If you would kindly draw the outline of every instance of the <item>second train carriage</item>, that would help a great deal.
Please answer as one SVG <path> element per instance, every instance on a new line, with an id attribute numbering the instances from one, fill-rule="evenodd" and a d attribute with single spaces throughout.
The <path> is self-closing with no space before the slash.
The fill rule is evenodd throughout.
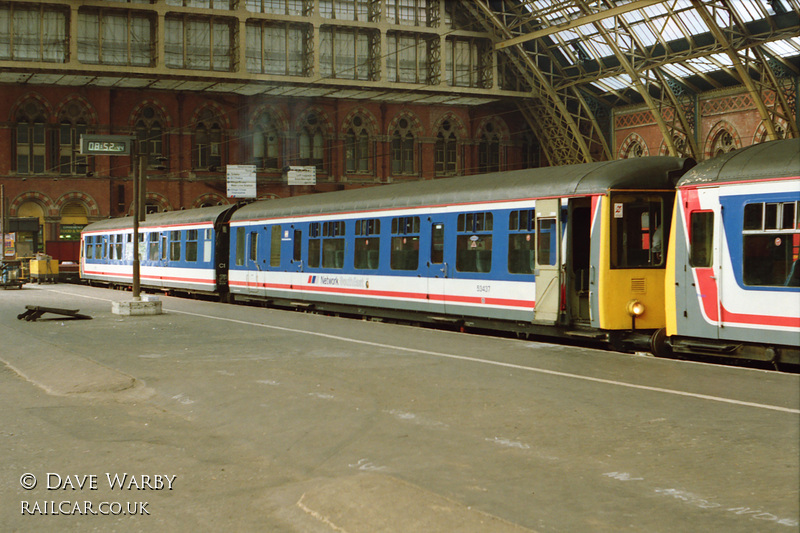
<path id="1" fill-rule="evenodd" d="M 450 320 L 476 326 L 546 334 L 580 334 L 612 338 L 640 330 L 650 331 L 664 327 L 663 293 L 666 252 L 663 246 L 670 226 L 675 181 L 693 162 L 671 157 L 651 157 L 416 182 L 253 203 L 236 210 L 231 217 L 230 292 L 237 297 L 370 315 L 409 317 L 416 321 Z"/>
<path id="2" fill-rule="evenodd" d="M 664 334 L 654 337 L 654 352 L 664 353 L 671 349 L 678 353 L 706 354 L 800 364 L 800 138 L 759 144 L 720 156 L 697 165 L 678 182 L 675 214 L 669 247 L 669 272 L 666 289 L 667 327 Z"/>
<path id="3" fill-rule="evenodd" d="M 218 294 L 223 297 L 227 294 L 228 219 L 237 206 L 226 205 L 196 209 L 150 214 L 140 223 L 138 242 L 141 286 L 160 289 L 175 289 L 189 292 Z M 124 217 L 96 222 L 85 227 L 81 235 L 81 277 L 86 280 L 115 285 L 130 285 L 133 279 L 132 268 L 134 252 L 133 241 L 133 217 Z"/>

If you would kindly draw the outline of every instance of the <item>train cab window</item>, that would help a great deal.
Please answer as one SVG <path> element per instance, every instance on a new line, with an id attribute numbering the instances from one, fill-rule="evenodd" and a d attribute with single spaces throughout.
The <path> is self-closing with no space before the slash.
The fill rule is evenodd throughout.
<path id="1" fill-rule="evenodd" d="M 157 232 L 152 232 L 149 234 L 148 251 L 148 259 L 152 261 L 157 261 L 159 258 L 159 240 L 160 234 Z"/>
<path id="2" fill-rule="evenodd" d="M 534 232 L 535 210 L 524 210 L 512 211 L 509 216 L 508 268 L 508 273 L 521 274 L 532 274 L 534 270 L 535 254 L 535 236 Z"/>
<path id="3" fill-rule="evenodd" d="M 235 260 L 235 265 L 240 266 L 244 265 L 245 252 L 245 248 L 246 230 L 244 227 L 236 227 L 236 237 Z"/>
<path id="4" fill-rule="evenodd" d="M 186 256 L 185 258 L 187 262 L 197 262 L 198 253 L 198 230 L 187 230 L 186 235 L 185 252 Z"/>
<path id="5" fill-rule="evenodd" d="M 341 269 L 344 265 L 345 245 L 345 221 L 330 221 L 322 223 L 322 264 L 323 268 Z"/>
<path id="6" fill-rule="evenodd" d="M 281 245 L 281 225 L 273 225 L 271 228 L 270 255 L 270 267 L 280 267 Z"/>
<path id="7" fill-rule="evenodd" d="M 373 270 L 378 268 L 379 264 L 380 236 L 380 219 L 364 219 L 362 220 L 357 220 L 355 226 L 355 243 L 354 266 L 357 269 L 368 269 Z"/>
<path id="8" fill-rule="evenodd" d="M 743 233 L 743 263 L 742 268 L 744 284 L 750 286 L 775 286 L 800 287 L 800 222 L 798 218 L 798 202 L 747 203 L 744 210 Z"/>
<path id="9" fill-rule="evenodd" d="M 459 215 L 457 221 L 456 262 L 456 270 L 460 272 L 490 272 L 492 263 L 492 240 L 493 218 L 492 212 L 484 213 L 467 213 Z"/>
<path id="10" fill-rule="evenodd" d="M 93 259 L 94 255 L 94 244 L 93 246 L 94 237 L 88 236 L 85 239 L 85 252 L 84 254 L 86 259 Z"/>
<path id="11" fill-rule="evenodd" d="M 394 270 L 403 270 L 410 271 L 419 269 L 419 247 L 420 217 L 397 217 L 392 219 L 392 226 L 391 231 L 392 235 L 391 242 L 390 269 Z"/>
<path id="12" fill-rule="evenodd" d="M 624 193 L 612 196 L 611 245 L 611 268 L 664 268 L 666 255 L 665 247 L 668 238 L 669 222 L 668 199 L 661 195 Z"/>
<path id="13" fill-rule="evenodd" d="M 690 214 L 690 254 L 689 261 L 691 267 L 710 267 L 713 263 L 713 237 L 714 213 L 710 211 L 695 211 Z"/>
<path id="14" fill-rule="evenodd" d="M 181 257 L 181 231 L 170 231 L 169 234 L 170 243 L 169 246 L 169 261 L 180 261 Z"/>

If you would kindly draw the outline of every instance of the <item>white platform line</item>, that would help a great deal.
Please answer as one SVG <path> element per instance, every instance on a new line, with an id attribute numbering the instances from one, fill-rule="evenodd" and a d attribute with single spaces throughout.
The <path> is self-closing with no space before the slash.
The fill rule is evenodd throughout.
<path id="1" fill-rule="evenodd" d="M 496 366 L 555 376 L 640 390 L 644 390 L 729 404 L 744 406 L 793 414 L 800 414 L 800 409 L 791 408 L 738 400 L 702 394 L 624 382 L 532 367 L 505 362 L 405 347 L 367 341 L 318 332 L 314 332 L 298 329 L 203 314 L 169 309 L 168 312 L 227 322 L 313 336 L 363 345 L 431 356 Z M 98 300 L 113 301 L 108 299 L 80 295 L 64 292 L 64 294 Z M 52 292 L 62 292 L 56 290 L 48 289 Z"/>

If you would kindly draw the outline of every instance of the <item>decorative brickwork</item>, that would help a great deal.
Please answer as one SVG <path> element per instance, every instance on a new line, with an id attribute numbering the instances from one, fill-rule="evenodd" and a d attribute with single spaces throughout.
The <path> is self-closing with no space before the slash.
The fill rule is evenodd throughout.
<path id="1" fill-rule="evenodd" d="M 701 115 L 706 116 L 712 115 L 727 114 L 737 111 L 741 111 L 745 110 L 754 109 L 754 105 L 751 97 L 749 93 L 741 93 L 730 97 L 705 100 L 701 101 L 700 107 L 701 109 Z"/>
<path id="2" fill-rule="evenodd" d="M 626 138 L 620 147 L 617 157 L 621 159 L 636 157 L 650 156 L 649 149 L 644 139 L 638 133 L 631 133 Z"/>
<path id="3" fill-rule="evenodd" d="M 742 147 L 741 139 L 733 126 L 725 120 L 721 120 L 714 125 L 710 131 L 706 139 L 703 150 L 705 159 L 711 158 L 722 153 L 726 153 Z"/>
<path id="4" fill-rule="evenodd" d="M 423 133 L 423 128 L 421 122 L 417 116 L 417 115 L 410 111 L 405 110 L 393 117 L 388 126 L 386 134 L 390 138 L 398 128 L 398 124 L 403 117 L 410 123 L 409 129 L 416 138 L 420 138 Z"/>
<path id="5" fill-rule="evenodd" d="M 99 124 L 100 120 L 97 112 L 93 105 L 84 97 L 80 95 L 74 94 L 70 95 L 59 104 L 56 110 L 56 114 L 59 119 L 65 118 L 73 120 L 79 117 L 85 117 L 88 124 L 95 125 Z"/>
<path id="6" fill-rule="evenodd" d="M 89 217 L 100 217 L 100 209 L 98 203 L 88 193 L 77 191 L 62 194 L 55 202 L 55 209 L 59 215 L 65 206 L 70 203 L 79 203 L 85 208 Z"/>
<path id="7" fill-rule="evenodd" d="M 193 208 L 197 208 L 205 206 L 226 205 L 230 203 L 226 197 L 220 194 L 214 193 L 206 193 L 197 197 L 192 206 Z"/>
<path id="8" fill-rule="evenodd" d="M 356 116 L 361 116 L 365 122 L 364 127 L 369 131 L 371 136 L 376 135 L 380 130 L 377 120 L 371 112 L 362 106 L 358 106 L 354 108 L 347 114 L 339 127 L 340 135 L 344 135 L 352 126 L 353 120 Z"/>
<path id="9" fill-rule="evenodd" d="M 172 123 L 172 120 L 166 108 L 162 103 L 155 99 L 146 99 L 133 108 L 129 116 L 128 122 L 131 132 L 135 129 L 136 122 L 140 119 L 140 115 L 145 108 L 151 107 L 159 113 L 164 127 L 171 127 Z"/>
<path id="10" fill-rule="evenodd" d="M 28 202 L 33 202 L 39 205 L 43 210 L 45 217 L 59 217 L 60 210 L 48 195 L 38 191 L 26 191 L 13 199 L 9 207 L 9 216 L 14 217 L 18 216 L 18 211 L 22 205 Z"/>
<path id="11" fill-rule="evenodd" d="M 627 114 L 618 114 L 615 118 L 615 128 L 620 129 L 637 127 L 655 124 L 655 120 L 652 113 L 648 110 Z"/>

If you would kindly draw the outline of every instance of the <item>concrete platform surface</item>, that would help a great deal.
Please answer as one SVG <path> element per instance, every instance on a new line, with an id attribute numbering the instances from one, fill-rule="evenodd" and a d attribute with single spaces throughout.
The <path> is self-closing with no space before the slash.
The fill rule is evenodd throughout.
<path id="1" fill-rule="evenodd" d="M 90 531 L 437 532 L 794 532 L 800 522 L 800 379 L 797 375 L 709 365 L 274 310 L 162 297 L 164 315 L 124 316 L 112 314 L 112 301 L 130 300 L 130 293 L 60 284 L 0 292 L 0 412 L 0 528 L 4 531 Z M 16 320 L 27 304 L 78 309 L 93 320 Z"/>

